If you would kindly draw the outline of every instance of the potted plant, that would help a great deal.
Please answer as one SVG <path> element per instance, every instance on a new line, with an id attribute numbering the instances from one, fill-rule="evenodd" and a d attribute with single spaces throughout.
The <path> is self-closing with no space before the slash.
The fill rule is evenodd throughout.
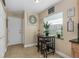
<path id="1" fill-rule="evenodd" d="M 61 38 L 61 33 L 60 35 L 57 31 L 57 38 Z"/>
<path id="2" fill-rule="evenodd" d="M 57 33 L 57 38 L 61 38 L 59 33 L 58 35 Z"/>
<path id="3" fill-rule="evenodd" d="M 45 24 L 44 22 L 44 27 L 45 31 L 44 32 L 46 36 L 49 36 L 49 31 L 50 23 L 49 25 L 47 21 Z"/>

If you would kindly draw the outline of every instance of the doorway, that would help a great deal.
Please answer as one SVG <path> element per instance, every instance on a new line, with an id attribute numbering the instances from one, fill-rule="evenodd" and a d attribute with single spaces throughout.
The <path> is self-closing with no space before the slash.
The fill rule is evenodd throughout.
<path id="1" fill-rule="evenodd" d="M 15 17 L 8 17 L 8 45 L 12 45 L 21 44 L 23 43 L 22 36 L 22 22 L 21 18 Z"/>

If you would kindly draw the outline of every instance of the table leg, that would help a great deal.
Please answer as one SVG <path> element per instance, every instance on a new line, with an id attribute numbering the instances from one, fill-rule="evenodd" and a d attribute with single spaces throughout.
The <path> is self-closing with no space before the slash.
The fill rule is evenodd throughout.
<path id="1" fill-rule="evenodd" d="M 38 50 L 39 53 L 39 36 L 38 39 L 38 44 L 37 42 L 38 46 L 37 44 Z"/>

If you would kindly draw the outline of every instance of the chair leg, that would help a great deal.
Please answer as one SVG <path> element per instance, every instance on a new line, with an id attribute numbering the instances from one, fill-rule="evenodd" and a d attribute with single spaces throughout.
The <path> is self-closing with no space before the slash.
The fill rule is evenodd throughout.
<path id="1" fill-rule="evenodd" d="M 44 53 L 44 58 L 47 58 L 47 50 L 45 48 Z"/>
<path id="2" fill-rule="evenodd" d="M 55 53 L 55 49 L 53 52 L 53 56 Z"/>
<path id="3" fill-rule="evenodd" d="M 41 54 L 43 54 L 43 50 L 42 41 L 41 44 Z"/>

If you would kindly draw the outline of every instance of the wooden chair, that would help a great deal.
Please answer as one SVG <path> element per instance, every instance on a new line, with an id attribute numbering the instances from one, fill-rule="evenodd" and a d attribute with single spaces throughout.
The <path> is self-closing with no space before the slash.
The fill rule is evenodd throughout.
<path id="1" fill-rule="evenodd" d="M 41 43 L 37 46 L 40 46 L 38 48 L 38 52 L 40 49 L 41 54 L 45 55 L 43 56 L 47 58 L 47 55 L 51 53 L 53 53 L 54 55 L 55 51 L 55 37 L 53 36 L 46 37 L 44 36 L 40 36 L 39 39 L 39 43 Z M 41 40 L 40 41 L 40 39 L 41 39 Z"/>
<path id="2" fill-rule="evenodd" d="M 50 37 L 46 38 L 48 40 L 45 40 L 42 44 L 42 49 L 44 57 L 48 58 L 47 57 L 47 55 L 51 53 L 53 53 L 54 56 L 55 50 L 55 37 Z"/>

